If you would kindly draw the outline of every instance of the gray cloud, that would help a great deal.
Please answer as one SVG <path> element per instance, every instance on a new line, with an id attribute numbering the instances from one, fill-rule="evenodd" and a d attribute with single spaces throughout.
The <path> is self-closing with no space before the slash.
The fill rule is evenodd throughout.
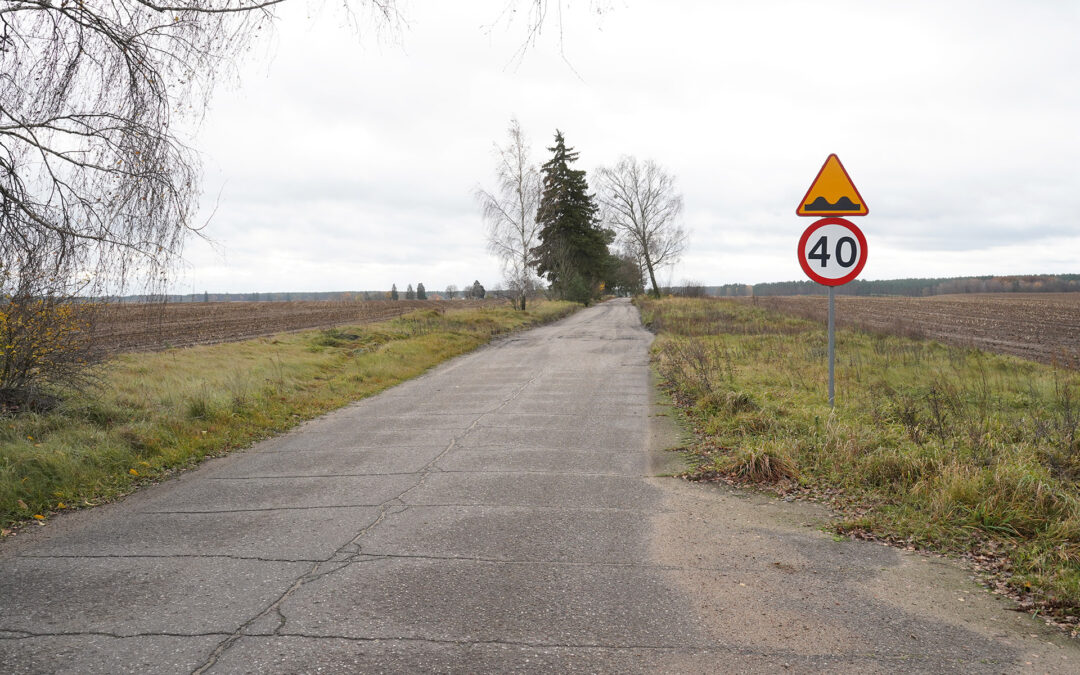
<path id="1" fill-rule="evenodd" d="M 471 194 L 476 185 L 492 183 L 492 142 L 501 141 L 509 117 L 516 114 L 533 140 L 536 159 L 542 162 L 556 126 L 563 130 L 589 172 L 625 153 L 654 158 L 678 175 L 692 247 L 672 276 L 716 283 L 802 278 L 792 251 L 809 219 L 795 217 L 794 208 L 829 152 L 838 152 L 872 211 L 859 222 L 871 240 L 867 277 L 1075 271 L 1080 242 L 1075 215 L 1080 207 L 1080 138 L 1071 130 L 1080 114 L 1080 92 L 1073 66 L 1080 61 L 1077 12 L 1067 3 L 955 2 L 860 3 L 856 2 L 642 2 L 619 6 L 599 20 L 580 8 L 568 9 L 561 45 L 554 26 L 516 63 L 521 28 L 479 29 L 499 16 L 502 3 L 445 3 L 417 0 L 399 42 L 374 43 L 338 27 L 332 12 L 310 21 L 302 4 L 286 8 L 268 61 L 258 51 L 241 69 L 241 87 L 221 92 L 194 142 L 206 155 L 208 204 L 223 194 L 207 234 L 221 244 L 223 255 L 194 242 L 183 283 L 218 290 L 268 290 L 266 259 L 275 260 L 278 289 L 380 288 L 423 280 L 430 289 L 478 277 L 487 286 L 498 284 L 498 266 L 484 253 L 483 228 Z"/>

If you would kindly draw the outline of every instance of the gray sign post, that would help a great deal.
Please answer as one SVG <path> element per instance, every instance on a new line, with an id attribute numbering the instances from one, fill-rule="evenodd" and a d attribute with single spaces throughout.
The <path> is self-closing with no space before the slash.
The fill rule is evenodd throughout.
<path id="1" fill-rule="evenodd" d="M 834 407 L 835 401 L 835 291 L 835 287 L 829 285 L 828 292 L 828 399 L 830 407 Z"/>

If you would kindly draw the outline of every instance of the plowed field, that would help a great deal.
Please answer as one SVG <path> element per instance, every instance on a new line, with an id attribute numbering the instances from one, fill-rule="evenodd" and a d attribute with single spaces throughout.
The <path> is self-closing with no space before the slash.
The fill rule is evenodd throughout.
<path id="1" fill-rule="evenodd" d="M 97 317 L 93 339 L 96 346 L 107 352 L 136 351 L 153 351 L 172 347 L 240 340 L 294 330 L 322 328 L 349 323 L 368 323 L 396 317 L 414 310 L 451 307 L 458 308 L 506 302 L 502 300 L 415 301 L 371 301 L 239 302 L 144 304 L 118 304 L 105 307 Z"/>
<path id="2" fill-rule="evenodd" d="M 1014 355 L 1046 363 L 1080 367 L 1080 293 L 1059 293 L 1007 294 L 984 294 L 942 295 L 922 298 L 837 296 L 837 325 L 932 339 L 947 343 Z M 827 299 L 823 297 L 799 296 L 745 298 L 741 300 L 787 313 L 823 321 L 827 321 Z"/>

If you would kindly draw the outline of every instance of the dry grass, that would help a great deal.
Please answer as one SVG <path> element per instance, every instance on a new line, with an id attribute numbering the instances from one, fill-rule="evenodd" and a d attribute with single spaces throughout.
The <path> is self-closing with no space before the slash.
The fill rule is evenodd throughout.
<path id="1" fill-rule="evenodd" d="M 991 571 L 995 582 L 1025 603 L 1075 627 L 1080 619 L 1080 373 L 1007 356 L 887 334 L 840 330 L 837 335 L 837 409 L 826 404 L 826 339 L 820 323 L 770 312 L 762 307 L 716 299 L 640 300 L 643 317 L 649 325 L 664 327 L 654 347 L 654 362 L 674 401 L 681 406 L 698 439 L 690 454 L 698 466 L 692 476 L 776 484 L 789 493 L 827 500 L 846 517 L 837 527 L 842 532 L 969 556 Z"/>
<path id="2" fill-rule="evenodd" d="M 537 303 L 526 313 L 503 307 L 417 312 L 385 322 L 287 334 L 239 342 L 118 356 L 106 364 L 99 389 L 70 393 L 60 406 L 47 414 L 27 413 L 4 418 L 0 431 L 0 524 L 7 535 L 13 526 L 34 519 L 47 519 L 52 512 L 100 503 L 217 454 L 246 445 L 361 398 L 370 396 L 489 341 L 494 335 L 547 322 L 569 314 L 578 306 L 567 303 Z"/>
<path id="3" fill-rule="evenodd" d="M 102 305 L 95 318 L 92 341 L 99 350 L 111 353 L 138 351 L 153 351 L 178 347 L 249 339 L 289 331 L 324 328 L 348 323 L 354 325 L 388 320 L 412 312 L 426 310 L 442 311 L 504 306 L 507 300 L 482 300 L 432 301 L 427 300 L 251 302 L 171 303 L 139 303 Z"/>

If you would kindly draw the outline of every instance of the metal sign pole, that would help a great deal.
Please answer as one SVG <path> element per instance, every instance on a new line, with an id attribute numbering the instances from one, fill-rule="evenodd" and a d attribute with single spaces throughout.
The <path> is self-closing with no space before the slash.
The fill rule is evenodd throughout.
<path id="1" fill-rule="evenodd" d="M 828 304 L 828 399 L 830 407 L 834 407 L 834 373 L 835 351 L 835 288 L 829 285 Z"/>

